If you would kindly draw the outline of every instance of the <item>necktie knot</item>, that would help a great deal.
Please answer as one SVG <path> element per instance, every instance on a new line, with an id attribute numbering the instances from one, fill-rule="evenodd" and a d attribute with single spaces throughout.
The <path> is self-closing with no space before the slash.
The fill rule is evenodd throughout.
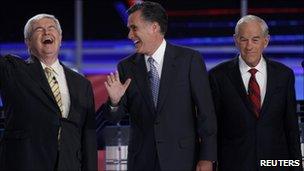
<path id="1" fill-rule="evenodd" d="M 149 56 L 148 61 L 150 65 L 154 65 L 154 60 L 151 56 L 150 58 Z"/>
<path id="2" fill-rule="evenodd" d="M 255 76 L 255 74 L 256 74 L 258 70 L 254 68 L 251 69 L 247 71 L 252 75 Z"/>
<path id="3" fill-rule="evenodd" d="M 53 71 L 53 69 L 49 67 L 45 67 L 45 69 L 44 69 L 46 74 L 48 78 L 52 76 L 53 76 L 54 69 Z"/>

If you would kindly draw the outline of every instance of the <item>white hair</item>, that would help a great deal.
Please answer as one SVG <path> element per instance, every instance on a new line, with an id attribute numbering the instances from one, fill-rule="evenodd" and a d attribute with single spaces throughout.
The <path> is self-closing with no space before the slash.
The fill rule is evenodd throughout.
<path id="1" fill-rule="evenodd" d="M 239 30 L 239 28 L 241 24 L 250 22 L 255 21 L 259 23 L 261 27 L 262 31 L 262 32 L 265 37 L 269 35 L 269 33 L 268 26 L 264 20 L 257 16 L 253 15 L 247 15 L 243 17 L 237 22 L 237 23 L 235 27 L 235 36 L 238 36 Z"/>
<path id="2" fill-rule="evenodd" d="M 25 39 L 29 39 L 32 35 L 33 28 L 32 27 L 35 21 L 45 18 L 47 18 L 51 19 L 55 22 L 56 26 L 56 27 L 58 30 L 61 36 L 62 32 L 62 30 L 60 24 L 58 20 L 54 15 L 46 14 L 39 14 L 37 15 L 36 15 L 28 20 L 24 28 L 24 37 Z"/>

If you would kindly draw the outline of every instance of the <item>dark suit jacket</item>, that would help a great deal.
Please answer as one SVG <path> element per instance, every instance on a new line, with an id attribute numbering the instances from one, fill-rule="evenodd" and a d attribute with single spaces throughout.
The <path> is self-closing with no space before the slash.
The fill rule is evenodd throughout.
<path id="1" fill-rule="evenodd" d="M 4 135 L 0 142 L 0 170 L 38 170 L 53 171 L 58 161 L 58 170 L 78 170 L 82 168 L 82 170 L 97 170 L 97 154 L 95 128 L 93 95 L 91 85 L 87 80 L 75 72 L 63 66 L 69 90 L 71 103 L 68 118 L 66 119 L 59 117 L 60 110 L 54 98 L 41 65 L 37 58 L 32 57 L 27 61 L 11 56 L 0 58 L 0 80 L 1 96 L 3 101 L 5 114 L 6 118 Z M 58 148 L 57 137 L 58 131 L 60 124 L 62 128 L 60 143 Z M 57 162 L 57 149 L 60 149 L 59 157 Z"/>
<path id="2" fill-rule="evenodd" d="M 155 163 L 154 158 L 157 154 L 161 170 L 194 170 L 197 160 L 216 160 L 216 122 L 209 84 L 208 77 L 204 63 L 199 52 L 186 48 L 172 45 L 167 42 L 164 58 L 157 109 L 153 105 L 144 56 L 140 54 L 134 54 L 123 60 L 118 65 L 118 71 L 123 82 L 128 78 L 132 79 L 131 83 L 121 101 L 117 112 L 110 112 L 110 108 L 108 104 L 103 114 L 108 119 L 119 121 L 126 113 L 130 113 L 130 140 L 128 150 L 128 170 L 145 170 L 153 168 Z"/>
<path id="3" fill-rule="evenodd" d="M 251 171 L 262 170 L 269 171 L 273 169 L 287 171 L 290 167 L 260 167 L 260 160 L 275 160 L 282 159 L 301 160 L 298 122 L 296 112 L 296 104 L 294 84 L 294 75 L 291 69 L 277 62 L 266 59 L 267 71 L 267 81 L 266 94 L 263 103 L 259 120 L 255 117 L 243 83 L 239 69 L 238 57 L 230 61 L 225 62 L 217 66 L 210 70 L 210 80 L 218 122 L 218 155 L 219 167 L 221 171 Z M 301 170 L 301 167 L 294 167 L 293 170 Z"/>

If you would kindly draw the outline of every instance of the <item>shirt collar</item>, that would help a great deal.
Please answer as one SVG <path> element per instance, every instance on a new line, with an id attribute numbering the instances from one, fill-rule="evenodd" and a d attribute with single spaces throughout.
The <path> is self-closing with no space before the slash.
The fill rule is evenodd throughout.
<path id="1" fill-rule="evenodd" d="M 62 66 L 60 64 L 58 58 L 51 66 L 47 66 L 42 62 L 40 60 L 40 62 L 42 66 L 43 70 L 47 67 L 49 67 L 53 69 L 55 74 L 58 75 L 59 75 L 60 71 Z"/>
<path id="2" fill-rule="evenodd" d="M 248 66 L 242 58 L 243 57 L 239 56 L 239 64 L 241 75 L 248 73 L 248 70 L 252 69 L 250 68 L 252 67 Z M 264 74 L 266 69 L 266 62 L 263 56 L 261 56 L 261 60 L 259 61 L 258 65 L 253 68 L 257 69 L 260 73 Z"/>
<path id="3" fill-rule="evenodd" d="M 162 60 L 163 60 L 163 59 L 165 52 L 166 46 L 166 42 L 164 38 L 161 44 L 158 48 L 154 53 L 152 56 L 152 57 L 154 60 L 156 64 L 160 65 Z M 146 55 L 145 56 L 146 62 L 150 56 Z"/>

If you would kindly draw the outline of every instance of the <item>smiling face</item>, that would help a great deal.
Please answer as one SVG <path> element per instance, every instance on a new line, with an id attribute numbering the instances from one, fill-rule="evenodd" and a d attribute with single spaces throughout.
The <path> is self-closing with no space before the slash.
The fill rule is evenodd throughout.
<path id="1" fill-rule="evenodd" d="M 141 10 L 138 10 L 131 14 L 130 15 L 128 19 L 128 25 L 129 31 L 128 38 L 132 40 L 135 45 L 136 51 L 138 53 L 149 55 L 152 55 L 156 50 L 162 42 L 163 36 L 160 32 L 160 27 L 158 23 L 156 22 L 152 22 L 146 21 L 143 19 Z"/>
<path id="2" fill-rule="evenodd" d="M 269 41 L 269 37 L 268 35 L 264 35 L 260 24 L 256 21 L 249 21 L 251 22 L 246 22 L 242 23 L 239 27 L 238 34 L 234 36 L 235 42 L 235 43 L 241 54 L 242 59 L 244 60 L 247 65 L 251 67 L 255 67 L 259 62 L 264 49 L 267 47 Z"/>
<path id="3" fill-rule="evenodd" d="M 30 37 L 25 40 L 26 43 L 31 54 L 32 54 L 39 58 L 57 58 L 58 56 L 59 51 L 61 43 L 62 37 L 53 19 L 47 18 L 43 18 L 33 22 Z"/>

